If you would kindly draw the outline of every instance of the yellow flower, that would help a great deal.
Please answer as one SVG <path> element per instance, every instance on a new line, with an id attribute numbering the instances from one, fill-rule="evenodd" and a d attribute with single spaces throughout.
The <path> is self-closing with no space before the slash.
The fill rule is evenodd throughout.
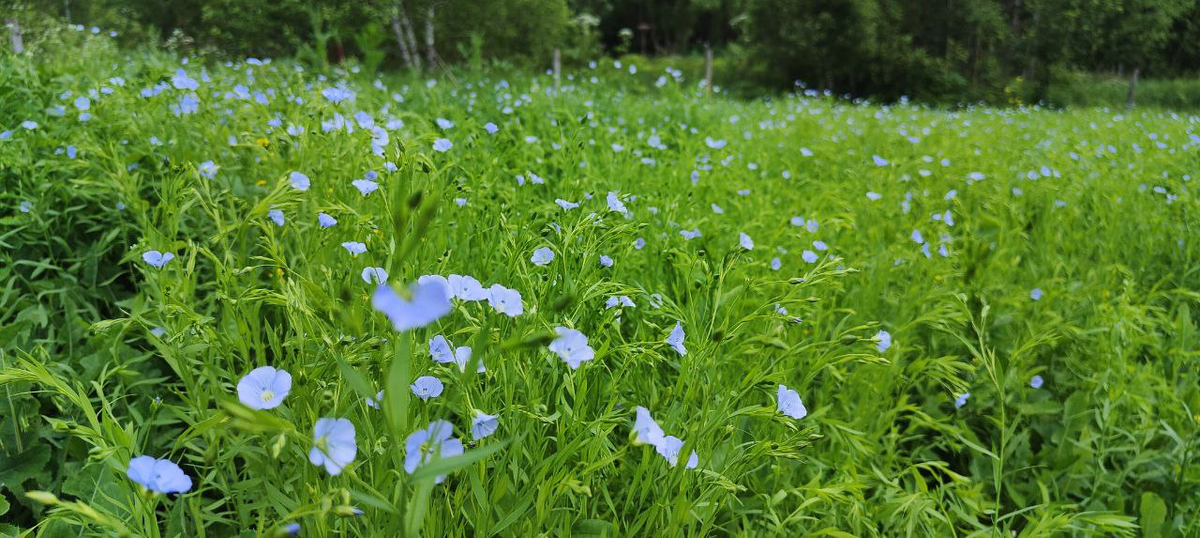
<path id="1" fill-rule="evenodd" d="M 268 147 L 270 142 L 268 138 L 262 137 L 261 137 L 256 139 L 256 144 L 264 149 Z"/>
<path id="2" fill-rule="evenodd" d="M 265 186 L 267 181 L 259 179 L 261 180 L 257 180 L 255 184 L 260 187 Z"/>

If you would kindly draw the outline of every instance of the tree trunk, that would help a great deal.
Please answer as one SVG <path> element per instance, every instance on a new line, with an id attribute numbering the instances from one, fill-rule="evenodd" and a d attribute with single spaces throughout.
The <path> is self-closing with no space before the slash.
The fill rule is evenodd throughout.
<path id="1" fill-rule="evenodd" d="M 1135 104 L 1135 94 L 1141 67 L 1134 67 L 1130 81 L 1126 107 L 1132 109 Z"/>
<path id="2" fill-rule="evenodd" d="M 8 17 L 6 20 L 6 26 L 8 26 L 10 34 L 10 42 L 12 50 L 16 54 L 22 54 L 24 51 L 23 40 L 19 24 L 16 18 L 12 17 Z"/>
<path id="3" fill-rule="evenodd" d="M 561 54 L 560 49 L 556 47 L 553 51 L 553 69 L 555 89 L 556 91 L 560 89 L 561 67 Z"/>
<path id="4" fill-rule="evenodd" d="M 436 55 L 434 39 L 434 7 L 431 3 L 427 9 L 425 20 L 425 31 L 426 61 L 432 68 L 436 63 Z"/>
<path id="5" fill-rule="evenodd" d="M 705 89 L 706 93 L 711 93 L 713 82 L 713 53 L 710 45 L 706 43 L 705 50 Z"/>
<path id="6" fill-rule="evenodd" d="M 397 17 L 403 34 L 402 39 L 407 42 L 407 48 L 412 67 L 419 70 L 422 68 L 419 49 L 415 38 L 412 21 L 408 18 L 404 9 L 402 0 L 398 0 L 396 8 Z"/>
<path id="7" fill-rule="evenodd" d="M 413 69 L 415 66 L 413 57 L 408 45 L 398 11 L 392 13 L 391 22 L 391 26 L 403 60 L 409 69 Z"/>

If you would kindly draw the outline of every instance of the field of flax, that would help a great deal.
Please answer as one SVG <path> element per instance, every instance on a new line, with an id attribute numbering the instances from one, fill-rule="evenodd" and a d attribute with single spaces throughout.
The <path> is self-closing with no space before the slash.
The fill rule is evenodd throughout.
<path id="1" fill-rule="evenodd" d="M 1145 110 L 937 109 L 848 101 L 808 91 L 747 102 L 709 91 L 674 70 L 653 74 L 607 60 L 552 76 L 508 71 L 377 78 L 348 65 L 325 72 L 285 60 L 228 62 L 118 49 L 90 35 L 46 54 L 0 60 L 0 536 L 1030 536 L 1200 536 L 1200 394 L 1195 307 L 1200 297 L 1197 183 L 1197 116 Z"/>

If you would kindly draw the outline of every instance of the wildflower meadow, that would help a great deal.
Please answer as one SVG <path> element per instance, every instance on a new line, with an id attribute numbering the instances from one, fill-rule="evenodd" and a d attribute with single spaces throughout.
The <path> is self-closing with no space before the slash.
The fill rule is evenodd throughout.
<path id="1" fill-rule="evenodd" d="M 45 53 L 0 59 L 0 536 L 280 537 L 285 536 L 1200 536 L 1200 333 L 1190 311 L 1200 298 L 1197 182 L 1200 116 L 1157 109 L 935 108 L 910 103 L 876 104 L 803 88 L 755 100 L 735 97 L 675 69 L 604 58 L 555 74 L 515 68 L 376 75 L 352 60 L 325 70 L 290 59 L 222 60 L 116 47 L 105 33 L 83 29 Z"/>

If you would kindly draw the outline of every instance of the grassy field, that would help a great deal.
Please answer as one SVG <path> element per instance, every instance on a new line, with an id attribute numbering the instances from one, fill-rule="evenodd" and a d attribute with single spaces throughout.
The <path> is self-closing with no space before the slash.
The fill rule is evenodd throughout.
<path id="1" fill-rule="evenodd" d="M 1200 536 L 1199 335 L 1190 311 L 1200 299 L 1196 198 L 1191 193 L 1197 160 L 1196 116 L 1157 111 L 975 109 L 952 112 L 907 105 L 880 107 L 801 95 L 746 102 L 700 92 L 695 80 L 615 68 L 611 60 L 554 81 L 547 75 L 444 73 L 432 78 L 377 78 L 351 70 L 320 74 L 285 61 L 190 62 L 158 52 L 118 53 L 99 37 L 39 59 L 0 57 L 0 535 L 303 536 Z"/>

